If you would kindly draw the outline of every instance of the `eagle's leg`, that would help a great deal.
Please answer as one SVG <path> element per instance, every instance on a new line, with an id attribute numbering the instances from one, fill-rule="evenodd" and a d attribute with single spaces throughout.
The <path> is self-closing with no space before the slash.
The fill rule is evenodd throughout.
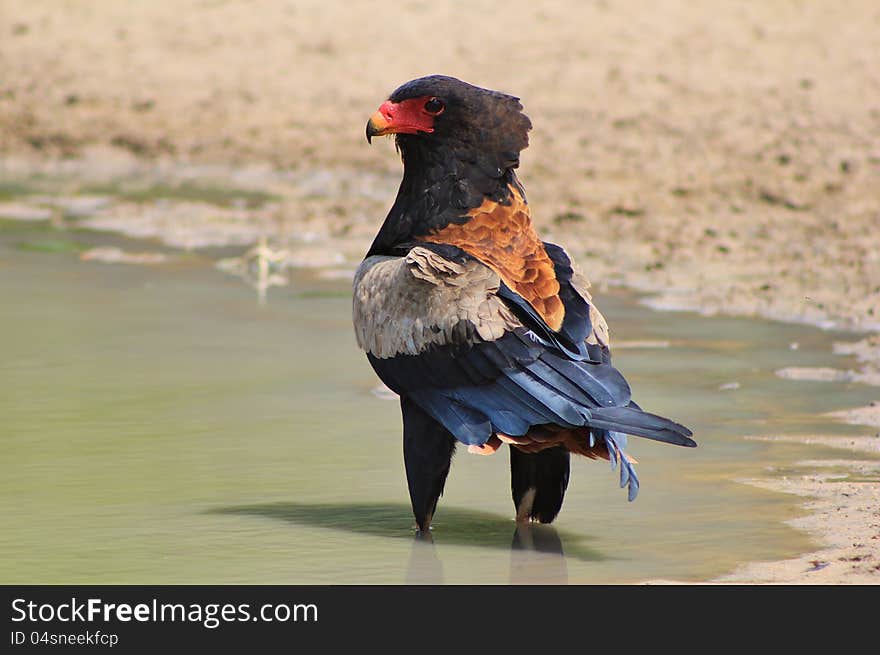
<path id="1" fill-rule="evenodd" d="M 553 447 L 534 453 L 527 453 L 520 450 L 515 446 L 510 446 L 511 484 L 512 495 L 516 510 L 516 521 L 537 521 L 548 524 L 554 520 L 561 508 L 569 478 L 569 452 L 562 446 Z"/>
<path id="2" fill-rule="evenodd" d="M 401 397 L 401 406 L 403 421 L 404 457 L 408 484 L 412 508 L 418 530 L 423 532 L 429 529 L 438 500 L 442 494 L 455 448 L 455 439 L 445 428 L 428 415 L 417 405 L 405 397 Z"/>

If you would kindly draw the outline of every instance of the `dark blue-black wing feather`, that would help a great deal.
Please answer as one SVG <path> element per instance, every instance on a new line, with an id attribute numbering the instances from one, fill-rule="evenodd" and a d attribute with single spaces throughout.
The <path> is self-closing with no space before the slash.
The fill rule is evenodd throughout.
<path id="1" fill-rule="evenodd" d="M 407 395 L 462 442 L 468 444 L 483 444 L 496 432 L 522 437 L 532 426 L 549 424 L 569 428 L 583 427 L 618 433 L 625 444 L 625 433 L 687 446 L 695 446 L 688 429 L 668 419 L 643 412 L 631 400 L 630 387 L 621 374 L 611 366 L 606 348 L 584 343 L 592 330 L 589 304 L 572 286 L 573 272 L 569 258 L 559 246 L 544 244 L 554 263 L 566 316 L 559 331 L 553 331 L 524 299 L 502 284 L 498 293 L 524 325 L 493 341 L 483 341 L 475 337 L 472 343 L 429 347 L 423 353 L 381 359 L 368 355 L 375 370 L 386 385 L 400 395 Z M 470 257 L 454 247 L 442 245 L 444 257 Z"/>

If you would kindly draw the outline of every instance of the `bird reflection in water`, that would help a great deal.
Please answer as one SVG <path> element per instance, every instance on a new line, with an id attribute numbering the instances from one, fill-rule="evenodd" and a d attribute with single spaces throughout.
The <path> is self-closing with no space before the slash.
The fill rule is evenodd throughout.
<path id="1" fill-rule="evenodd" d="M 437 553 L 431 531 L 417 531 L 413 539 L 406 575 L 406 584 L 417 585 L 439 585 L 444 583 L 443 564 Z"/>
<path id="2" fill-rule="evenodd" d="M 568 584 L 568 572 L 562 542 L 556 529 L 550 525 L 535 523 L 517 522 L 511 545 L 510 584 Z"/>
<path id="3" fill-rule="evenodd" d="M 561 538 L 555 528 L 549 525 L 535 523 L 517 522 L 512 537 L 510 549 L 510 567 L 509 584 L 568 584 L 568 571 Z M 429 531 L 417 532 L 413 540 L 406 575 L 406 583 L 414 585 L 434 585 L 445 584 L 443 563 L 432 535 Z"/>

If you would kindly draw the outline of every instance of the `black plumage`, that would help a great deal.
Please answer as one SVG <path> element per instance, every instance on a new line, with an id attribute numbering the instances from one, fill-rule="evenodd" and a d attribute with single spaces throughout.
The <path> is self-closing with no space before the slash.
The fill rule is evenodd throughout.
<path id="1" fill-rule="evenodd" d="M 417 528 L 428 529 L 445 483 L 456 442 L 466 444 L 471 452 L 492 453 L 505 443 L 510 447 L 511 489 L 519 520 L 552 521 L 560 511 L 569 479 L 569 453 L 608 459 L 620 468 L 620 486 L 628 486 L 631 501 L 640 488 L 631 460 L 625 453 L 626 433 L 682 446 L 695 446 L 690 430 L 666 418 L 642 411 L 632 400 L 629 384 L 612 365 L 606 324 L 564 248 L 541 241 L 532 227 L 524 191 L 515 173 L 531 124 L 518 99 L 439 75 L 411 81 L 397 89 L 368 122 L 367 137 L 394 133 L 405 167 L 399 192 L 354 281 L 354 312 L 357 337 L 378 377 L 401 398 L 406 473 Z"/>
<path id="2" fill-rule="evenodd" d="M 463 216 L 468 209 L 479 206 L 486 197 L 501 203 L 510 199 L 509 183 L 516 178 L 510 174 L 519 164 L 519 152 L 527 146 L 531 121 L 521 112 L 522 106 L 516 97 L 475 87 L 450 77 L 435 75 L 407 82 L 392 93 L 388 102 L 396 103 L 415 98 L 442 97 L 446 108 L 433 122 L 434 132 L 416 134 L 396 133 L 396 139 L 404 164 L 404 174 L 395 201 L 367 255 L 400 253 L 402 244 L 409 243 L 416 234 L 466 220 Z M 479 115 L 479 123 L 472 120 Z"/>

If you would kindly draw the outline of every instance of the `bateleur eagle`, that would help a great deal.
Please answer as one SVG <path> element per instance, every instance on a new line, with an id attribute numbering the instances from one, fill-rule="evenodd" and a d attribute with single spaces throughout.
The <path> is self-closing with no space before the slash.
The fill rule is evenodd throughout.
<path id="1" fill-rule="evenodd" d="M 624 451 L 627 434 L 683 446 L 695 446 L 689 429 L 668 419 L 642 411 L 631 398 L 629 383 L 611 364 L 607 323 L 592 302 L 588 285 L 562 247 L 541 241 L 532 224 L 524 190 L 515 173 L 532 124 L 516 97 L 470 85 L 454 78 L 434 75 L 410 81 L 393 92 L 368 121 L 366 138 L 393 134 L 405 168 L 396 199 L 355 276 L 353 288 L 353 318 L 357 341 L 380 379 L 400 397 L 406 474 L 417 530 L 428 530 L 443 489 L 457 442 L 465 444 L 471 453 L 492 454 L 503 444 L 509 445 L 512 493 L 517 520 L 550 523 L 559 512 L 569 480 L 569 453 L 608 460 L 620 469 L 620 483 L 632 501 L 640 488 L 631 459 Z"/>

